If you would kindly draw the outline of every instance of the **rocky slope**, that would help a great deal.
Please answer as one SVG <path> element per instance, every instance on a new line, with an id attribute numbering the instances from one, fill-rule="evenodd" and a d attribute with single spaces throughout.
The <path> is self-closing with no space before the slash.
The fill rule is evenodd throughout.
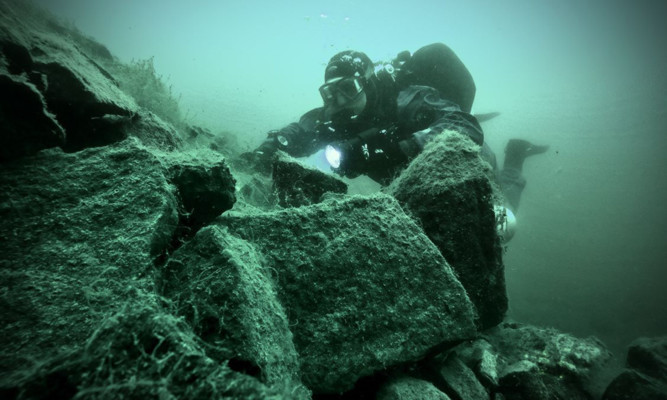
<path id="1" fill-rule="evenodd" d="M 237 154 L 231 139 L 181 122 L 175 101 L 147 62 L 124 66 L 106 48 L 22 1 L 0 1 L 0 335 L 0 397 L 11 399 L 53 398 L 266 399 L 588 399 L 600 397 L 608 381 L 612 356 L 598 340 L 576 338 L 558 331 L 503 321 L 507 307 L 502 258 L 492 210 L 494 188 L 473 144 L 456 133 L 443 134 L 385 192 L 369 196 L 347 196 L 345 183 L 282 155 L 274 160 L 272 177 L 252 172 Z M 604 393 L 605 398 L 664 398 L 665 365 L 664 338 L 633 346 L 627 368 Z"/>

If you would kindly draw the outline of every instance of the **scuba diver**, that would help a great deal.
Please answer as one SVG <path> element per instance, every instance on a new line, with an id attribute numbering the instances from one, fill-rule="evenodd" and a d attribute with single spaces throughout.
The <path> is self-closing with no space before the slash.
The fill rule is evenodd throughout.
<path id="1" fill-rule="evenodd" d="M 304 114 L 298 121 L 278 130 L 270 131 L 264 141 L 257 149 L 242 156 L 260 169 L 268 170 L 273 154 L 279 149 L 294 157 L 305 157 L 324 149 L 327 160 L 335 173 L 350 178 L 364 174 L 383 185 L 389 184 L 408 163 L 420 153 L 428 141 L 445 130 L 453 130 L 465 135 L 481 147 L 481 155 L 497 171 L 495 155 L 484 141 L 484 135 L 477 118 L 470 113 L 476 90 L 474 82 L 468 70 L 451 49 L 442 43 L 435 43 L 421 48 L 412 55 L 408 51 L 400 52 L 392 62 L 374 64 L 364 52 L 345 50 L 333 56 L 325 67 L 324 84 L 318 89 L 325 104 Z M 505 151 L 504 169 L 496 176 L 507 203 L 505 207 L 496 207 L 500 228 L 506 241 L 513 236 L 516 210 L 526 182 L 521 173 L 525 157 L 545 152 L 549 146 L 536 146 L 525 140 L 514 139 L 509 141 Z M 479 116 L 484 119 L 492 118 L 496 113 Z"/>

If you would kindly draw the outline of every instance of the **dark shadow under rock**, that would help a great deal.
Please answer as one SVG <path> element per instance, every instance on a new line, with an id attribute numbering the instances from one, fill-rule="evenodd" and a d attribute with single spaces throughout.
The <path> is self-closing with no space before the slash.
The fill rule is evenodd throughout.
<path id="1" fill-rule="evenodd" d="M 330 199 L 315 205 L 272 212 L 253 213 L 228 212 L 216 221 L 227 228 L 230 234 L 248 241 L 261 253 L 263 267 L 273 271 L 278 297 L 286 310 L 296 349 L 301 356 L 303 382 L 316 393 L 335 393 L 349 390 L 358 379 L 398 364 L 419 360 L 427 354 L 443 346 L 474 336 L 473 309 L 463 288 L 437 249 L 392 197 L 378 194 L 370 197 L 354 196 Z"/>
<path id="2" fill-rule="evenodd" d="M 27 155 L 31 155 L 42 149 L 63 145 L 65 141 L 65 133 L 63 129 L 48 110 L 43 97 L 36 87 L 22 77 L 3 73 L 0 67 L 0 162 L 19 158 Z"/>
<path id="3" fill-rule="evenodd" d="M 481 330 L 501 323 L 508 306 L 505 284 L 502 251 L 495 229 L 495 216 L 493 211 L 494 191 L 489 176 L 489 166 L 479 157 L 479 148 L 471 140 L 456 132 L 445 132 L 428 144 L 424 150 L 388 188 L 387 192 L 395 196 L 406 210 L 420 220 L 424 230 L 454 270 L 465 288 L 478 313 L 478 325 Z"/>
<path id="4" fill-rule="evenodd" d="M 628 369 L 619 374 L 610 384 L 604 393 L 603 400 L 667 400 L 667 382 L 656 379 L 632 369 Z"/>

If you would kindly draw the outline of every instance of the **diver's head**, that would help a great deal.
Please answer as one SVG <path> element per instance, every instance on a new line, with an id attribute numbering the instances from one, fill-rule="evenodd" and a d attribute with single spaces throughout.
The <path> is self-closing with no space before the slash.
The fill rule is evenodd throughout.
<path id="1" fill-rule="evenodd" d="M 346 50 L 335 55 L 331 58 L 325 70 L 325 83 L 319 88 L 327 114 L 331 116 L 341 111 L 345 110 L 353 115 L 360 115 L 364 110 L 368 102 L 368 93 L 374 69 L 373 63 L 367 55 L 361 52 Z"/>

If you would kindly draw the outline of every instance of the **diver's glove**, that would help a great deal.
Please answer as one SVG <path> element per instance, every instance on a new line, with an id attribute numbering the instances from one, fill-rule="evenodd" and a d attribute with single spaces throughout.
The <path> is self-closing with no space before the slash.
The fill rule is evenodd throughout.
<path id="1" fill-rule="evenodd" d="M 267 175 L 271 173 L 274 159 L 275 161 L 276 154 L 285 139 L 279 135 L 280 131 L 270 131 L 267 136 L 267 137 L 255 150 L 242 153 L 238 158 L 243 167 L 248 168 Z"/>
<path id="2" fill-rule="evenodd" d="M 396 136 L 396 127 L 385 129 L 372 128 L 362 132 L 351 139 L 330 144 L 325 148 L 325 155 L 334 172 L 345 177 L 353 178 L 363 174 L 367 174 L 391 168 L 397 165 L 408 161 L 414 151 L 407 141 L 397 141 Z"/>

